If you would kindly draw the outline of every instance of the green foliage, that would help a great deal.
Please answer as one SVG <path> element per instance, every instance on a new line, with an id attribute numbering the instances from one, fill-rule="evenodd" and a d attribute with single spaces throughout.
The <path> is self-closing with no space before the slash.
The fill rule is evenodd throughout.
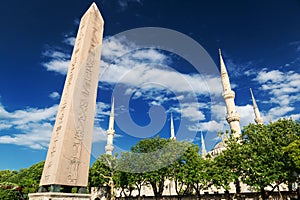
<path id="1" fill-rule="evenodd" d="M 282 119 L 268 125 L 255 125 L 251 124 L 244 128 L 244 139 L 242 147 L 242 152 L 247 158 L 242 161 L 243 174 L 242 179 L 245 183 L 262 191 L 266 186 L 276 183 L 277 184 L 290 180 L 292 172 L 295 168 L 292 161 L 282 149 L 287 146 L 298 137 L 299 127 L 297 123 L 290 119 L 291 120 Z"/>
<path id="2" fill-rule="evenodd" d="M 6 170 L 0 171 L 0 183 L 1 187 L 0 192 L 0 199 L 19 199 L 21 194 L 23 194 L 24 198 L 28 200 L 28 193 L 32 193 L 37 191 L 39 183 L 41 177 L 44 164 L 44 161 L 35 164 L 28 168 L 17 171 Z"/>
<path id="3" fill-rule="evenodd" d="M 226 190 L 230 190 L 230 188 L 229 184 L 232 182 L 237 182 L 240 176 L 241 176 L 242 168 L 242 162 L 245 158 L 247 156 L 242 153 L 242 144 L 239 142 L 241 138 L 236 138 L 231 135 L 227 141 L 226 139 L 226 149 L 214 159 L 212 161 L 210 173 L 210 177 L 212 178 L 213 185 L 214 185 L 219 188 L 220 187 L 224 188 Z"/>
<path id="4" fill-rule="evenodd" d="M 172 164 L 172 168 L 173 172 L 172 176 L 170 178 L 175 180 L 176 188 L 175 188 L 178 194 L 181 195 L 193 194 L 194 190 L 197 194 L 200 199 L 200 190 L 208 188 L 210 184 L 210 180 L 208 172 L 210 170 L 210 166 L 211 160 L 209 159 L 203 159 L 198 153 L 199 147 L 191 143 L 183 142 L 177 142 L 176 146 L 183 146 L 180 148 L 184 150 L 177 161 Z"/>
<path id="5" fill-rule="evenodd" d="M 106 185 L 108 185 L 110 180 L 109 177 L 111 177 L 113 172 L 115 171 L 116 161 L 117 163 L 116 158 L 110 155 L 103 154 L 97 159 L 90 169 L 89 178 L 89 183 L 91 187 L 100 187 Z"/>
<path id="6" fill-rule="evenodd" d="M 173 144 L 171 140 L 161 138 L 157 137 L 157 138 L 146 139 L 139 142 L 134 146 L 131 149 L 134 155 L 132 157 L 136 158 L 135 172 L 143 172 L 143 182 L 148 183 L 151 185 L 155 196 L 157 197 L 162 196 L 163 191 L 164 187 L 164 181 L 168 178 L 170 174 L 170 170 L 168 166 L 174 161 L 175 161 L 177 157 L 175 152 L 177 147 Z"/>
<path id="7" fill-rule="evenodd" d="M 265 187 L 274 183 L 278 185 L 283 182 L 289 181 L 291 177 L 291 172 L 299 167 L 299 145 L 299 124 L 291 120 L 287 120 L 283 119 L 268 125 L 257 125 L 251 124 L 245 127 L 241 138 L 230 137 L 226 140 L 226 150 L 213 159 L 209 155 L 204 159 L 198 153 L 198 146 L 187 142 L 174 141 L 157 137 L 149 139 L 142 140 L 132 147 L 130 152 L 124 152 L 115 162 L 115 168 L 114 179 L 117 187 L 121 188 L 124 195 L 129 196 L 134 188 L 140 191 L 142 186 L 150 184 L 156 197 L 162 196 L 165 180 L 175 180 L 176 191 L 179 195 L 196 194 L 200 197 L 200 190 L 204 190 L 213 185 L 218 188 L 223 188 L 230 191 L 230 183 L 241 181 L 258 190 L 264 190 Z M 98 177 L 90 177 L 100 184 L 104 183 L 98 172 Z M 103 173 L 108 173 L 107 165 L 101 165 Z M 100 165 L 97 161 L 94 165 Z"/>
<path id="8" fill-rule="evenodd" d="M 16 200 L 20 199 L 20 195 L 19 191 L 13 189 L 1 188 L 0 189 L 0 199 L 3 200 Z"/>
<path id="9" fill-rule="evenodd" d="M 298 139 L 296 140 L 291 143 L 286 147 L 283 148 L 283 149 L 288 155 L 293 162 L 295 166 L 295 170 L 299 175 L 300 171 L 300 139 Z"/>

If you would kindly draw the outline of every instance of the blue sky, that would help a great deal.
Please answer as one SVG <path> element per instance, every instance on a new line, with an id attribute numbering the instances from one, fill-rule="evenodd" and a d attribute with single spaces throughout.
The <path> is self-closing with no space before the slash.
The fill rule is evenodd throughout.
<path id="1" fill-rule="evenodd" d="M 218 48 L 221 48 L 233 88 L 236 93 L 236 103 L 243 127 L 254 120 L 249 88 L 252 88 L 265 122 L 291 116 L 296 120 L 300 120 L 300 24 L 300 1 L 293 0 L 287 1 L 213 0 L 209 1 L 195 0 L 182 1 L 172 0 L 97 0 L 97 4 L 105 21 L 96 115 L 92 154 L 92 161 L 103 153 L 106 140 L 105 131 L 108 125 L 111 95 L 115 93 L 116 109 L 116 122 L 115 149 L 119 152 L 124 151 L 141 139 L 158 136 L 169 137 L 170 112 L 173 112 L 175 128 L 178 138 L 200 144 L 199 130 L 203 130 L 208 151 L 218 140 L 216 133 L 228 129 L 225 119 L 225 106 L 221 96 L 222 88 L 220 84 L 219 74 L 215 73 L 219 65 Z M 68 0 L 60 1 L 15 0 L 0 2 L 0 13 L 1 22 L 0 43 L 0 169 L 20 169 L 45 159 L 72 49 L 80 18 L 93 1 Z M 199 51 L 199 58 L 203 55 L 212 59 L 210 65 L 204 62 L 195 67 L 190 61 L 198 59 L 198 55 L 193 52 L 185 51 L 186 58 L 172 50 L 167 51 L 159 45 L 143 46 L 124 36 L 123 32 L 142 27 L 159 27 L 162 34 L 166 30 L 176 31 L 196 42 L 204 48 Z M 185 40 L 177 40 L 173 38 L 173 45 L 180 49 L 186 44 Z M 142 35 L 143 41 L 151 42 L 152 32 Z M 129 102 L 124 101 L 130 96 Z"/>

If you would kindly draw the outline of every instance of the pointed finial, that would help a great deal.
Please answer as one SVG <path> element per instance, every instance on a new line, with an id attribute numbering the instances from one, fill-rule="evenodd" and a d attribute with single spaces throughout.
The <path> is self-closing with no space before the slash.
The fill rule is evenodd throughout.
<path id="1" fill-rule="evenodd" d="M 203 158 L 205 158 L 205 157 L 207 153 L 205 145 L 205 142 L 202 130 L 200 130 L 201 136 L 201 153 Z"/>
<path id="2" fill-rule="evenodd" d="M 250 87 L 251 98 L 252 96 L 253 107 L 256 108 L 258 107 L 255 99 L 251 88 Z"/>
<path id="3" fill-rule="evenodd" d="M 221 49 L 219 49 L 220 64 L 220 68 L 221 74 L 227 74 L 227 70 L 223 59 Z"/>
<path id="4" fill-rule="evenodd" d="M 170 123 L 170 139 L 172 140 L 176 140 L 174 128 L 174 125 L 172 112 L 171 111 L 170 121 L 171 125 Z"/>
<path id="5" fill-rule="evenodd" d="M 111 106 L 111 111 L 110 115 L 114 115 L 114 97 L 112 95 Z"/>

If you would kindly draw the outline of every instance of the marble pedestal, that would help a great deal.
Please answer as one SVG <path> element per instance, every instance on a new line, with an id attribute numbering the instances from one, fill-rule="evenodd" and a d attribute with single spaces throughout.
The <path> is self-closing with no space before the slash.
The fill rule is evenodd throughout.
<path id="1" fill-rule="evenodd" d="M 29 200 L 90 200 L 91 196 L 90 194 L 84 194 L 66 193 L 48 192 L 44 192 L 46 193 L 33 193 L 29 194 Z"/>

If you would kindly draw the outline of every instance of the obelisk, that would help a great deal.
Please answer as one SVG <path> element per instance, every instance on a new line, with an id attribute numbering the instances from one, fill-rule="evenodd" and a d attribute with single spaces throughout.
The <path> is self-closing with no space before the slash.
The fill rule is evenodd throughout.
<path id="1" fill-rule="evenodd" d="M 94 120 L 98 82 L 101 49 L 102 43 L 104 21 L 95 3 L 93 3 L 81 19 L 66 79 L 51 139 L 43 172 L 40 183 L 40 187 L 44 192 L 47 188 L 51 188 L 49 192 L 58 192 L 63 187 L 74 187 L 83 188 L 87 187 L 90 162 L 90 156 L 92 141 L 92 137 L 94 126 Z"/>

